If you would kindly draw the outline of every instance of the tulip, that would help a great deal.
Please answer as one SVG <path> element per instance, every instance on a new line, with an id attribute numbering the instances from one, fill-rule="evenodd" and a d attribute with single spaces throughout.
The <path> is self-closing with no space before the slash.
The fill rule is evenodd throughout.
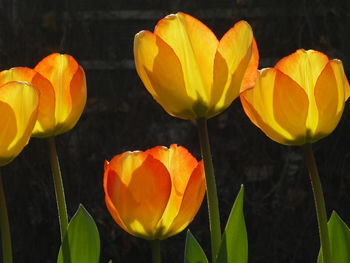
<path id="1" fill-rule="evenodd" d="M 253 86 L 255 82 L 259 57 L 257 47 L 250 25 L 244 21 L 237 22 L 219 41 L 211 30 L 198 20 L 187 14 L 178 13 L 170 15 L 159 21 L 153 32 L 147 31 L 142 31 L 136 34 L 134 41 L 134 53 L 136 68 L 138 73 L 146 88 L 157 102 L 171 115 L 179 118 L 196 120 L 203 118 L 208 119 L 220 113 L 227 108 L 242 91 Z"/>
<path id="2" fill-rule="evenodd" d="M 104 183 L 105 199 L 108 210 L 118 225 L 129 233 L 135 236 L 150 240 L 161 240 L 167 238 L 176 234 L 183 230 L 193 219 L 197 212 L 203 200 L 205 189 L 205 181 L 202 162 L 198 162 L 185 148 L 176 145 L 172 145 L 168 148 L 159 146 L 151 149 L 144 152 L 140 151 L 128 152 L 115 156 L 110 162 L 105 161 Z"/>
<path id="3" fill-rule="evenodd" d="M 87 94 L 85 74 L 83 69 L 71 55 L 54 53 L 46 57 L 37 64 L 34 70 L 39 73 L 50 82 L 53 88 L 54 92 L 45 91 L 48 96 L 41 99 L 41 107 L 45 113 L 47 112 L 47 122 L 43 125 L 39 122 L 33 135 L 36 137 L 52 137 L 67 132 L 75 126 L 81 115 L 85 106 Z M 45 81 L 45 85 L 47 89 L 52 89 Z M 45 88 L 38 88 L 41 90 Z"/>
<path id="4" fill-rule="evenodd" d="M 303 145 L 315 142 L 331 133 L 337 125 L 341 117 L 344 107 L 345 102 L 348 98 L 350 93 L 349 84 L 345 75 L 341 60 L 329 60 L 327 56 L 320 52 L 312 50 L 305 51 L 301 49 L 282 59 L 272 68 L 268 68 L 261 70 L 254 88 L 244 91 L 241 95 L 241 101 L 245 112 L 252 122 L 264 132 L 268 137 L 277 142 L 286 145 Z"/>
<path id="5" fill-rule="evenodd" d="M 14 81 L 0 86 L 0 114 L 1 118 L 0 125 L 0 166 L 4 166 L 13 160 L 22 150 L 27 144 L 31 136 L 33 128 L 37 119 L 39 100 L 39 92 L 31 84 L 24 82 L 16 82 Z"/>

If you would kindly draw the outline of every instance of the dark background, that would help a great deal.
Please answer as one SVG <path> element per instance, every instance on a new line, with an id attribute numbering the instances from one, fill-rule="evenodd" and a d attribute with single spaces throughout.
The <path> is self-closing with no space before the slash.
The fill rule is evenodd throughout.
<path id="1" fill-rule="evenodd" d="M 200 155 L 195 123 L 168 116 L 146 91 L 138 77 L 134 67 L 132 50 L 134 34 L 143 29 L 152 30 L 157 21 L 168 14 L 181 11 L 191 14 L 207 24 L 219 38 L 238 20 L 245 19 L 252 25 L 261 56 L 260 68 L 274 65 L 276 61 L 300 48 L 321 50 L 332 58 L 341 58 L 349 77 L 350 63 L 350 15 L 349 0 L 303 0 L 299 1 L 263 0 L 198 0 L 194 1 L 178 0 L 169 1 L 159 0 L 115 0 L 37 1 L 1 0 L 0 5 L 0 65 L 2 69 L 18 66 L 33 66 L 44 57 L 53 52 L 61 52 L 73 55 L 85 69 L 88 86 L 88 101 L 81 119 L 73 130 L 56 138 L 66 193 L 69 216 L 73 215 L 79 204 L 83 203 L 96 221 L 101 237 L 101 262 L 150 262 L 150 251 L 146 241 L 129 236 L 116 225 L 105 207 L 102 183 L 104 159 L 109 160 L 115 155 L 128 150 L 144 150 L 159 145 L 169 146 L 172 142 L 185 146 L 199 159 Z M 316 262 L 319 245 L 313 198 L 307 172 L 300 149 L 296 147 L 285 147 L 270 140 L 247 119 L 239 103 L 237 99 L 227 111 L 208 121 L 216 173 L 223 227 L 241 183 L 245 185 L 245 214 L 249 238 L 249 263 Z M 56 262 L 60 241 L 54 192 L 45 140 L 32 139 L 19 157 L 3 169 L 13 241 L 14 262 Z M 334 209 L 350 225 L 350 123 L 348 105 L 340 123 L 332 135 L 313 145 L 318 162 L 329 215 Z M 183 262 L 185 231 L 163 242 L 163 263 Z M 209 240 L 206 202 L 189 228 L 208 252 Z"/>

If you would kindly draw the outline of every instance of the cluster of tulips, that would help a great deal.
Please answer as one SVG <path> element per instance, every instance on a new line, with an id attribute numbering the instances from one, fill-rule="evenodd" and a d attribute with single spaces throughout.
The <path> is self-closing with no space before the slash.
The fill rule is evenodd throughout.
<path id="1" fill-rule="evenodd" d="M 116 155 L 112 160 L 105 162 L 103 182 L 107 209 L 117 224 L 129 234 L 151 241 L 152 263 L 161 263 L 160 241 L 183 231 L 193 219 L 202 203 L 205 192 L 207 196 L 211 244 L 210 263 L 248 263 L 248 241 L 243 212 L 244 189 L 242 185 L 235 201 L 223 232 L 220 224 L 220 216 L 214 171 L 207 128 L 207 119 L 214 117 L 229 107 L 233 100 L 239 97 L 248 118 L 271 139 L 281 144 L 301 146 L 309 171 L 315 202 L 320 241 L 319 263 L 350 263 L 350 230 L 335 211 L 328 221 L 321 184 L 311 145 L 331 133 L 341 118 L 345 103 L 350 93 L 350 88 L 340 60 L 331 60 L 323 53 L 313 50 L 300 50 L 280 60 L 274 67 L 258 70 L 259 53 L 250 25 L 244 21 L 237 22 L 219 41 L 210 29 L 198 20 L 187 14 L 179 13 L 161 19 L 153 31 L 142 31 L 135 35 L 134 52 L 136 70 L 147 90 L 169 115 L 183 119 L 194 120 L 197 125 L 203 161 L 197 161 L 186 148 L 173 144 L 169 147 L 157 146 L 145 151 L 130 151 Z M 69 221 L 67 215 L 63 185 L 55 146 L 54 137 L 72 129 L 78 121 L 86 102 L 86 87 L 84 71 L 70 55 L 52 54 L 45 58 L 34 68 L 14 68 L 0 72 L 0 166 L 6 165 L 18 155 L 31 137 L 47 138 L 57 203 L 62 242 L 56 262 L 89 263 L 99 262 L 100 244 L 97 226 L 82 205 Z M 12 263 L 11 240 L 1 176 L 0 177 L 0 216 L 3 262 Z M 205 263 L 210 261 L 193 234 L 188 230 L 185 244 L 184 263 Z"/>

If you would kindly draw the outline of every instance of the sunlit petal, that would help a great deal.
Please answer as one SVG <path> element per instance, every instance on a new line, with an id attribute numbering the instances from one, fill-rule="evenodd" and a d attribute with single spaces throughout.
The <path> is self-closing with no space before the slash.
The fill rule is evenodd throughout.
<path id="1" fill-rule="evenodd" d="M 171 47 L 168 46 L 164 41 L 154 34 L 148 31 L 142 31 L 135 36 L 134 45 L 134 55 L 136 68 L 140 77 L 148 90 L 154 98 L 169 114 L 179 116 L 185 119 L 195 116 L 192 109 L 193 100 L 188 96 L 183 77 L 183 74 L 180 62 Z"/>
<path id="2" fill-rule="evenodd" d="M 172 188 L 168 204 L 159 223 L 159 228 L 160 226 L 165 234 L 175 218 L 178 215 L 181 204 L 183 201 L 184 194 L 191 176 L 191 175 L 198 164 L 198 161 L 183 147 L 173 144 L 168 148 L 159 146 L 146 151 L 156 159 L 160 160 L 167 168 L 170 174 L 172 182 Z"/>
<path id="3" fill-rule="evenodd" d="M 0 124 L 0 166 L 3 166 L 13 160 L 22 150 L 27 144 L 32 133 L 37 117 L 39 101 L 39 93 L 33 86 L 26 82 L 18 82 L 12 81 L 0 86 L 0 115 L 4 117 Z"/>
<path id="4" fill-rule="evenodd" d="M 213 87 L 211 91 L 211 104 L 215 107 L 213 112 L 218 112 L 218 109 L 228 107 L 234 99 L 238 97 L 240 92 L 253 87 L 258 74 L 257 70 L 259 58 L 257 47 L 254 39 L 252 30 L 249 24 L 243 20 L 234 25 L 223 37 L 220 41 L 215 57 L 214 72 L 214 80 Z"/>
<path id="5" fill-rule="evenodd" d="M 179 59 L 183 70 L 185 83 L 187 88 L 188 95 L 195 100 L 200 100 L 204 103 L 208 103 L 211 85 L 212 85 L 214 56 L 217 48 L 218 42 L 217 38 L 210 29 L 198 20 L 189 15 L 179 12 L 179 13 L 170 15 L 159 21 L 154 31 L 154 33 L 167 43 L 172 48 Z"/>
<path id="6" fill-rule="evenodd" d="M 52 132 L 55 124 L 55 92 L 50 82 L 39 73 L 32 69 L 25 67 L 16 67 L 8 70 L 0 71 L 0 86 L 11 81 L 24 81 L 30 83 L 38 89 L 40 94 L 40 98 L 37 121 L 33 130 L 33 137 L 39 137 L 43 133 Z"/>

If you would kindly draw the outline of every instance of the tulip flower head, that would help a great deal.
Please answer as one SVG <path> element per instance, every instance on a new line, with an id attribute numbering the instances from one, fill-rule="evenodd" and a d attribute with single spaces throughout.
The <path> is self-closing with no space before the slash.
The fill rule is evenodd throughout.
<path id="1" fill-rule="evenodd" d="M 159 21 L 153 32 L 147 31 L 142 31 L 136 34 L 134 41 L 134 53 L 136 68 L 138 73 L 146 88 L 157 102 L 171 115 L 183 119 L 189 119 L 210 118 L 225 110 L 242 91 L 253 86 L 256 78 L 259 56 L 255 40 L 250 25 L 244 21 L 237 22 L 219 41 L 211 30 L 198 20 L 189 15 L 182 13 L 177 13 L 166 17 Z"/>
<path id="2" fill-rule="evenodd" d="M 39 93 L 30 83 L 13 81 L 0 86 L 0 114 L 1 118 L 0 125 L 0 166 L 4 166 L 13 160 L 22 150 L 27 144 L 30 138 L 37 119 L 39 100 Z"/>
<path id="3" fill-rule="evenodd" d="M 261 70 L 254 88 L 244 91 L 241 95 L 241 100 L 244 110 L 251 121 L 263 131 L 268 137 L 277 142 L 286 145 L 302 145 L 315 142 L 331 133 L 337 125 L 341 117 L 344 107 L 345 102 L 348 98 L 350 93 L 349 83 L 345 75 L 341 60 L 329 60 L 327 56 L 320 52 L 312 50 L 307 51 L 300 49 L 294 53 L 280 60 L 274 67 Z"/>
<path id="4" fill-rule="evenodd" d="M 115 156 L 110 162 L 105 162 L 104 183 L 105 199 L 107 207 L 112 216 L 118 225 L 129 233 L 135 236 L 151 240 L 160 239 L 164 239 L 180 232 L 192 221 L 202 203 L 205 191 L 205 180 L 202 162 L 198 162 L 185 148 L 176 145 L 172 145 L 168 148 L 159 146 L 151 149 L 144 152 L 140 151 L 128 152 Z"/>
<path id="5" fill-rule="evenodd" d="M 71 55 L 54 53 L 46 57 L 36 65 L 34 69 L 49 81 L 54 89 L 55 103 L 50 106 L 54 108 L 54 124 L 48 128 L 40 130 L 35 135 L 38 137 L 48 137 L 57 135 L 68 131 L 75 126 L 81 115 L 85 106 L 87 94 L 85 74 L 83 69 Z M 42 104 L 47 103 L 48 99 Z M 49 107 L 49 104 L 44 106 Z"/>

